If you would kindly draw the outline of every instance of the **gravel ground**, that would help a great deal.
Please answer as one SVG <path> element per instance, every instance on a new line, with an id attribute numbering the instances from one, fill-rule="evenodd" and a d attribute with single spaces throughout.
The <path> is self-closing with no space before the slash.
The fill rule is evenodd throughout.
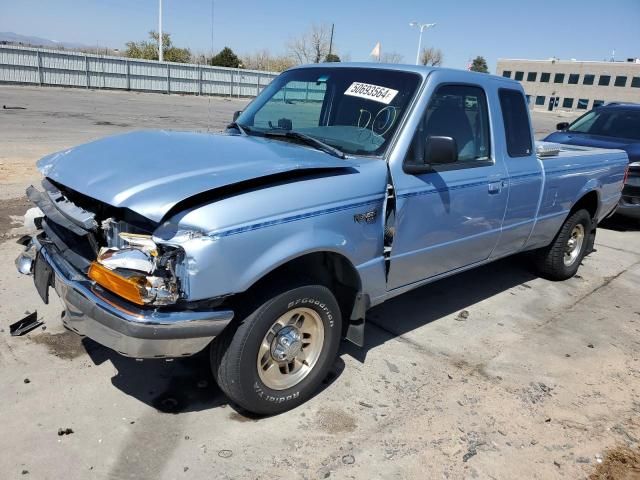
<path id="1" fill-rule="evenodd" d="M 365 348 L 345 344 L 321 392 L 306 404 L 286 414 L 270 418 L 255 418 L 231 407 L 212 380 L 205 355 L 171 362 L 130 360 L 62 329 L 61 308 L 55 296 L 47 307 L 40 302 L 29 278 L 17 275 L 12 264 L 21 247 L 12 241 L 20 232 L 24 187 L 38 178 L 32 165 L 41 155 L 107 134 L 138 128 L 220 130 L 243 101 L 117 92 L 0 87 L 0 105 L 27 107 L 23 110 L 0 109 L 0 235 L 0 263 L 6 267 L 0 278 L 0 419 L 4 430 L 0 440 L 0 470 L 3 478 L 71 479 L 330 478 L 381 479 L 434 478 L 636 478 L 640 432 L 640 307 L 636 296 L 640 277 L 640 227 L 624 222 L 609 223 L 598 232 L 597 251 L 585 260 L 578 276 L 565 282 L 548 282 L 531 274 L 523 258 L 508 259 L 420 288 L 370 311 Z M 23 337 L 9 337 L 9 325 L 35 309 L 46 325 Z M 535 113 L 536 136 L 552 130 L 560 115 Z"/>

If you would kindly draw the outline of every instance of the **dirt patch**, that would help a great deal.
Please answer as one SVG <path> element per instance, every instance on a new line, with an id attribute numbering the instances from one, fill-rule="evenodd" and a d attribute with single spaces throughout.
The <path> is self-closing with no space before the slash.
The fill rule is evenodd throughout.
<path id="1" fill-rule="evenodd" d="M 533 404 L 531 405 L 539 404 L 549 397 L 551 397 L 553 388 L 548 386 L 541 382 L 530 382 L 529 386 L 521 390 L 520 397 L 525 404 Z"/>
<path id="2" fill-rule="evenodd" d="M 590 480 L 636 480 L 640 479 L 640 447 L 634 449 L 624 446 L 607 451 L 602 463 L 597 465 L 596 469 L 589 477 Z"/>
<path id="3" fill-rule="evenodd" d="M 24 214 L 32 205 L 25 195 L 24 197 L 5 200 L 0 203 L 0 239 L 9 238 L 9 233 L 11 229 L 22 226 L 22 222 L 18 223 L 14 223 L 14 219 L 11 217 L 18 216 L 24 216 Z"/>
<path id="4" fill-rule="evenodd" d="M 355 418 L 352 416 L 340 410 L 334 409 L 326 408 L 319 411 L 316 418 L 316 423 L 317 427 L 326 432 L 332 434 L 350 432 L 354 431 L 357 427 Z"/>
<path id="5" fill-rule="evenodd" d="M 39 335 L 31 337 L 32 341 L 38 344 L 47 346 L 50 352 L 54 355 L 62 359 L 73 359 L 86 353 L 86 350 L 82 342 L 82 337 L 70 331 L 66 331 L 58 334 L 43 333 Z"/>

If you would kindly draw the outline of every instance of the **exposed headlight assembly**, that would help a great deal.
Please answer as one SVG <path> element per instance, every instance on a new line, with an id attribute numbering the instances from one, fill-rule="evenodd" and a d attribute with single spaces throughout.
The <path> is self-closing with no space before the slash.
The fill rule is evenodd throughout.
<path id="1" fill-rule="evenodd" d="M 181 249 L 176 247 L 158 246 L 152 239 L 151 235 L 144 235 L 128 233 L 120 233 L 119 237 L 129 246 L 121 248 L 115 247 L 101 249 L 96 260 L 90 266 L 88 276 L 98 284 L 108 290 L 138 305 L 166 305 L 175 303 L 180 298 L 179 284 L 175 271 L 176 264 L 181 258 L 183 253 Z"/>

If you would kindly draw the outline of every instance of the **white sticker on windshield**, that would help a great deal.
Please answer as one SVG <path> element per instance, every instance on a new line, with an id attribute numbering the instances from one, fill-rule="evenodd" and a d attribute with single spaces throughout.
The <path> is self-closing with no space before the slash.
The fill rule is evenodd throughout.
<path id="1" fill-rule="evenodd" d="M 382 103 L 388 105 L 398 93 L 398 91 L 389 88 L 358 82 L 353 82 L 344 93 L 346 95 L 358 97 Z"/>

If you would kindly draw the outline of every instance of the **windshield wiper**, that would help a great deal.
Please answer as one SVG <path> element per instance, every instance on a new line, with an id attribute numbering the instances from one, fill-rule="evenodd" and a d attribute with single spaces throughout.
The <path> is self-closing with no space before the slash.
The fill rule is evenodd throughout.
<path id="1" fill-rule="evenodd" d="M 248 127 L 244 125 L 242 125 L 234 121 L 227 125 L 227 128 L 234 128 L 238 130 L 241 134 L 246 136 L 248 133 L 252 131 L 251 128 Z"/>
<path id="2" fill-rule="evenodd" d="M 315 147 L 317 149 L 341 159 L 345 159 L 346 157 L 345 153 L 337 148 L 330 145 L 312 136 L 292 130 L 274 129 L 262 132 L 265 137 L 281 137 L 300 140 L 308 145 Z"/>

